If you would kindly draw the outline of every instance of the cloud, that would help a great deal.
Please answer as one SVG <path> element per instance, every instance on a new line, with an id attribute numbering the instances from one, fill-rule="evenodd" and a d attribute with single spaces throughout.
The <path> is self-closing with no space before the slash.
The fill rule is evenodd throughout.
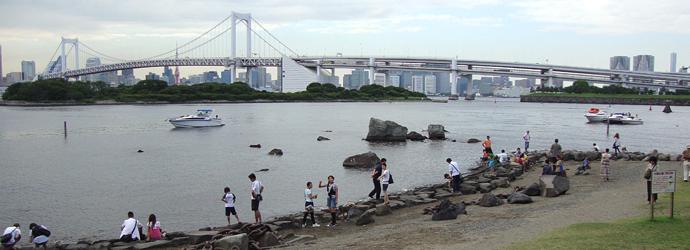
<path id="1" fill-rule="evenodd" d="M 524 0 L 513 3 L 516 8 L 517 16 L 543 24 L 542 30 L 573 31 L 588 34 L 624 34 L 657 33 L 688 34 L 687 24 L 690 23 L 690 4 L 685 0 L 662 0 L 658 1 L 638 0 L 628 0 L 624 1 L 614 0 Z"/>

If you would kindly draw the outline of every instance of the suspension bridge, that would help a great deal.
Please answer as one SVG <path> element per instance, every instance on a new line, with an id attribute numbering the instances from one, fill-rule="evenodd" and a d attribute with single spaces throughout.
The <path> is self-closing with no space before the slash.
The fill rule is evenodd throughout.
<path id="1" fill-rule="evenodd" d="M 641 72 L 540 64 L 450 59 L 386 57 L 344 57 L 340 56 L 326 57 L 315 57 L 301 56 L 275 36 L 249 13 L 233 13 L 196 37 L 167 51 L 142 58 L 126 59 L 104 53 L 77 39 L 62 38 L 61 42 L 51 57 L 51 61 L 39 77 L 44 78 L 72 78 L 105 72 L 154 67 L 221 66 L 231 71 L 231 83 L 236 80 L 238 69 L 260 67 L 276 67 L 282 92 L 303 91 L 310 82 L 323 82 L 326 77 L 334 75 L 336 69 L 367 69 L 371 83 L 376 73 L 385 73 L 387 82 L 389 72 L 398 71 L 449 72 L 450 82 L 441 84 L 451 84 L 451 94 L 457 96 L 457 82 L 459 77 L 470 77 L 475 75 L 541 79 L 541 86 L 554 86 L 554 81 L 559 80 L 571 81 L 585 80 L 591 83 L 614 84 L 630 87 L 680 89 L 690 89 L 690 74 L 658 72 Z M 80 55 L 100 58 L 103 63 L 99 65 L 89 65 L 81 67 Z M 244 39 L 238 39 L 238 33 L 241 29 L 245 31 Z M 179 83 L 179 69 L 175 68 L 175 82 Z M 469 81 L 467 94 L 472 92 L 472 81 Z"/>

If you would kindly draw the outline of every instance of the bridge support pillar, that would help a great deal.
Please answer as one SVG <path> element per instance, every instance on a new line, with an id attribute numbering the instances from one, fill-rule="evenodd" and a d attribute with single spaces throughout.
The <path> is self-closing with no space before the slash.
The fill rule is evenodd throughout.
<path id="1" fill-rule="evenodd" d="M 316 78 L 318 82 L 321 82 L 321 70 L 322 70 L 321 66 L 321 62 L 320 60 L 316 60 Z"/>
<path id="2" fill-rule="evenodd" d="M 463 78 L 467 78 L 468 80 L 468 82 L 466 92 L 466 97 L 470 96 L 474 96 L 472 74 L 464 74 L 460 76 Z"/>
<path id="3" fill-rule="evenodd" d="M 458 99 L 457 86 L 457 79 L 458 75 L 457 66 L 457 60 L 453 59 L 450 66 L 451 70 L 450 75 L 451 95 L 450 94 L 449 100 L 456 100 Z"/>
<path id="4" fill-rule="evenodd" d="M 369 58 L 369 84 L 374 84 L 375 64 L 375 59 L 373 58 Z"/>

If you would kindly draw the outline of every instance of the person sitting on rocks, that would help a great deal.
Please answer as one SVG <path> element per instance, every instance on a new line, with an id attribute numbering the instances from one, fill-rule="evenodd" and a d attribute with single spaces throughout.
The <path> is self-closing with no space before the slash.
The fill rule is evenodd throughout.
<path id="1" fill-rule="evenodd" d="M 548 157 L 545 161 L 542 171 L 542 175 L 554 175 L 552 163 L 551 165 L 551 159 L 549 158 Z"/>
<path id="2" fill-rule="evenodd" d="M 505 166 L 509 165 L 510 161 L 510 159 L 508 155 L 503 148 L 501 151 L 497 156 L 499 160 L 499 162 L 501 166 Z"/>
<path id="3" fill-rule="evenodd" d="M 600 149 L 595 142 L 594 144 L 593 142 L 593 148 L 594 152 L 599 152 L 600 150 Z"/>
<path id="4" fill-rule="evenodd" d="M 553 166 L 555 174 L 561 176 L 566 177 L 566 172 L 565 168 L 564 163 L 561 157 L 560 156 L 556 158 L 556 164 Z"/>
<path id="5" fill-rule="evenodd" d="M 128 242 L 141 240 L 140 231 L 143 227 L 138 220 L 134 219 L 134 213 L 130 211 L 127 215 L 128 219 L 124 220 L 121 229 L 120 240 L 124 242 Z"/>
<path id="6" fill-rule="evenodd" d="M 577 175 L 586 174 L 587 172 L 591 167 L 590 168 L 590 163 L 589 158 L 585 158 L 582 163 L 582 165 L 578 167 L 576 172 L 575 175 Z"/>

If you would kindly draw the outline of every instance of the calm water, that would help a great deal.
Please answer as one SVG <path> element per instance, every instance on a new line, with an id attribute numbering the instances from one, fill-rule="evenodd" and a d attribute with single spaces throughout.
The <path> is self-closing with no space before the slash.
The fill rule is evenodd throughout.
<path id="1" fill-rule="evenodd" d="M 130 209 L 142 220 L 150 213 L 156 213 L 167 231 L 190 230 L 224 223 L 223 205 L 219 200 L 226 185 L 238 195 L 237 205 L 242 221 L 251 221 L 248 173 L 267 167 L 270 171 L 257 174 L 266 187 L 262 209 L 265 217 L 299 211 L 303 208 L 302 194 L 305 182 L 323 180 L 332 173 L 341 187 L 342 202 L 364 198 L 372 186 L 367 171 L 346 170 L 340 164 L 349 155 L 370 151 L 387 158 L 396 181 L 392 187 L 394 191 L 439 181 L 446 169 L 445 158 L 451 157 L 467 165 L 480 155 L 480 145 L 460 143 L 471 137 L 480 138 L 491 134 L 496 149 L 513 149 L 522 145 L 521 136 L 526 128 L 532 131 L 532 148 L 546 148 L 557 136 L 565 148 L 587 149 L 593 141 L 605 147 L 613 142 L 605 136 L 606 126 L 602 124 L 586 124 L 582 112 L 593 105 L 519 103 L 517 99 L 481 99 L 472 102 L 432 103 L 308 103 L 262 104 L 121 106 L 37 107 L 0 107 L 0 225 L 20 222 L 24 226 L 31 222 L 42 223 L 53 229 L 55 238 L 71 240 L 86 237 L 117 237 L 122 219 Z M 621 132 L 623 144 L 633 151 L 646 151 L 656 148 L 666 152 L 677 152 L 690 142 L 690 107 L 673 107 L 674 114 L 662 114 L 660 106 L 649 112 L 647 106 L 616 106 L 611 109 L 639 114 L 646 120 L 642 126 L 611 126 L 611 133 Z M 361 140 L 367 133 L 368 119 L 372 116 L 396 121 L 415 131 L 421 131 L 430 123 L 444 124 L 450 132 L 449 137 L 460 141 L 418 142 L 375 144 Z M 212 108 L 227 121 L 225 127 L 202 129 L 174 129 L 165 119 L 208 107 Z M 286 154 L 281 157 L 267 156 L 270 148 L 282 148 Z M 68 137 L 63 136 L 63 120 L 68 122 Z M 316 142 L 318 135 L 329 137 L 331 141 Z M 248 148 L 248 144 L 263 144 L 263 149 Z M 326 201 L 320 198 L 316 206 L 324 206 Z"/>

